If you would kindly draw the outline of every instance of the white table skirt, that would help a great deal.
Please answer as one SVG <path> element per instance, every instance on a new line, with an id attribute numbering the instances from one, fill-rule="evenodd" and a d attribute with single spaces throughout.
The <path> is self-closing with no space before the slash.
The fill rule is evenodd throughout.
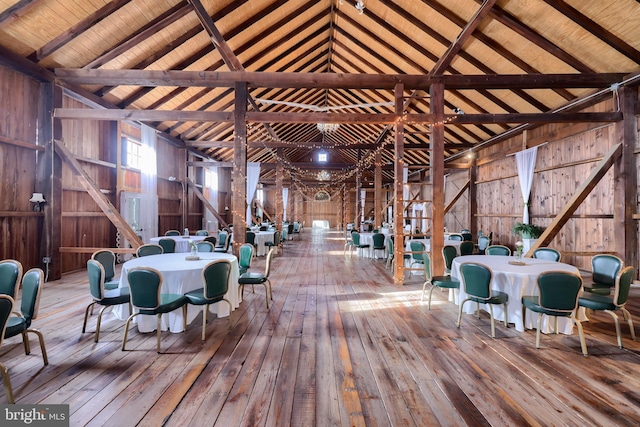
<path id="1" fill-rule="evenodd" d="M 562 271 L 579 274 L 579 270 L 574 266 L 568 264 L 533 258 L 522 258 L 526 265 L 522 266 L 508 264 L 516 258 L 509 256 L 483 255 L 469 255 L 455 258 L 452 265 L 452 277 L 460 279 L 460 265 L 465 262 L 475 262 L 483 264 L 493 271 L 492 288 L 506 293 L 510 296 L 507 306 L 509 323 L 514 323 L 516 330 L 521 331 L 537 328 L 538 314 L 527 309 L 526 316 L 526 325 L 524 325 L 521 298 L 525 295 L 539 295 L 537 279 L 540 274 L 547 271 Z M 570 319 L 560 317 L 558 321 L 558 328 L 561 333 L 572 334 L 573 324 Z M 541 332 L 550 334 L 553 330 L 554 320 L 549 316 L 544 316 L 542 321 Z M 460 290 L 451 294 L 457 305 L 467 297 L 462 284 Z M 493 312 L 496 320 L 504 321 L 504 314 L 503 305 L 493 305 Z M 476 303 L 468 302 L 464 307 L 464 312 L 470 314 L 475 312 Z M 587 320 L 584 311 L 581 307 L 577 315 L 580 320 Z M 481 304 L 481 308 L 488 310 L 488 306 Z"/>
<path id="2" fill-rule="evenodd" d="M 190 243 L 192 242 L 196 243 L 204 240 L 205 236 L 160 236 L 158 237 L 154 237 L 150 239 L 150 243 L 155 244 L 159 244 L 159 240 L 162 239 L 168 238 L 176 241 L 176 247 L 175 252 L 180 253 L 186 253 L 191 251 Z"/>
<path id="3" fill-rule="evenodd" d="M 378 233 L 368 232 L 360 233 L 360 244 L 368 244 L 370 245 L 369 249 L 357 249 L 358 256 L 370 257 L 374 257 L 373 242 L 373 235 Z M 386 248 L 387 242 L 391 235 L 383 234 L 385 237 L 384 245 L 385 247 L 384 254 L 382 258 L 387 258 L 387 252 Z"/>
<path id="4" fill-rule="evenodd" d="M 225 253 L 198 253 L 201 259 L 196 261 L 186 261 L 184 253 L 174 253 L 148 256 L 133 259 L 124 263 L 121 270 L 120 287 L 129 287 L 127 272 L 134 267 L 151 267 L 161 272 L 163 278 L 162 293 L 182 294 L 203 287 L 202 270 L 209 262 L 219 259 L 231 260 L 231 270 L 229 278 L 229 288 L 225 297 L 231 304 L 234 309 L 238 307 L 241 301 L 241 297 L 238 292 L 238 279 L 239 273 L 238 260 L 234 255 Z M 183 332 L 182 309 L 162 315 L 161 329 L 173 332 Z M 157 323 L 155 316 L 141 315 L 135 317 L 140 332 L 150 332 L 155 331 Z M 210 312 L 222 317 L 229 316 L 229 305 L 223 301 L 210 305 Z M 113 312 L 119 319 L 126 320 L 129 315 L 128 304 L 123 304 L 114 307 Z M 191 323 L 202 310 L 200 306 L 188 305 L 187 323 Z"/>
<path id="5" fill-rule="evenodd" d="M 256 254 L 258 256 L 266 256 L 269 248 L 265 246 L 265 242 L 273 242 L 274 235 L 275 231 L 256 231 L 255 242 L 257 247 Z"/>

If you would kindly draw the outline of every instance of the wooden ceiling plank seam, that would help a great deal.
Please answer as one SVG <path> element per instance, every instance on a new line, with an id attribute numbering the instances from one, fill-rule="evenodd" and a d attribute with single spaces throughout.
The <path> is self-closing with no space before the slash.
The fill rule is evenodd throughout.
<path id="1" fill-rule="evenodd" d="M 3 11 L 0 15 L 0 29 L 10 24 L 14 21 L 20 19 L 20 17 L 29 11 L 33 7 L 39 2 L 36 0 L 21 0 L 16 3 Z"/>

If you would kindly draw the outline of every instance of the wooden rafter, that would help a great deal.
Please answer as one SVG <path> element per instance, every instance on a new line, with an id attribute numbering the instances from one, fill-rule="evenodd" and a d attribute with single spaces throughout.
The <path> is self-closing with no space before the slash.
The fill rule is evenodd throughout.
<path id="1" fill-rule="evenodd" d="M 453 206 L 454 206 L 457 201 L 464 193 L 470 186 L 470 182 L 468 179 L 465 183 L 459 190 L 453 198 L 446 206 L 444 210 L 444 214 L 448 213 Z"/>
<path id="2" fill-rule="evenodd" d="M 200 190 L 193 182 L 188 176 L 186 179 L 188 186 L 194 193 L 203 203 L 206 208 L 211 212 L 221 225 L 225 229 L 228 225 L 225 220 L 221 217 L 215 208 L 213 207 Z"/>

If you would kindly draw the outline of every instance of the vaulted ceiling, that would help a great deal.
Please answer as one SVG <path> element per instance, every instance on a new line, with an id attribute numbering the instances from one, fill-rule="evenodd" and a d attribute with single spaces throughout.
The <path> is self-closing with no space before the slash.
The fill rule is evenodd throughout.
<path id="1" fill-rule="evenodd" d="M 134 110 L 234 112 L 234 86 L 189 84 L 169 76 L 160 83 L 152 78 L 151 71 L 278 73 L 344 74 L 476 77 L 463 84 L 445 87 L 445 157 L 451 161 L 479 144 L 487 144 L 530 121 L 553 121 L 548 113 L 567 112 L 591 95 L 614 96 L 618 84 L 635 84 L 640 66 L 640 2 L 631 0 L 588 1 L 578 0 L 322 0 L 316 1 L 294 0 L 0 0 L 0 56 L 16 55 L 32 64 L 57 73 L 59 81 L 70 87 L 80 87 L 107 107 Z M 356 166 L 367 176 L 378 151 L 383 164 L 392 164 L 394 157 L 392 127 L 379 117 L 395 113 L 395 96 L 392 86 L 352 87 L 335 83 L 313 87 L 277 85 L 249 86 L 249 111 L 283 113 L 281 122 L 249 123 L 247 160 L 268 163 L 280 161 L 295 179 L 306 182 L 316 180 L 316 154 L 324 149 L 330 163 L 323 168 L 333 171 L 332 182 L 352 178 Z M 196 115 L 160 118 L 145 120 L 206 157 L 228 163 L 233 157 L 234 121 L 219 121 Z M 413 120 L 404 124 L 405 161 L 412 167 L 429 167 L 430 121 Z M 406 113 L 428 115 L 431 105 L 427 86 L 405 91 L 403 102 Z M 295 123 L 287 113 L 312 113 L 320 111 L 334 116 L 313 116 L 317 121 L 342 123 L 335 132 L 321 132 L 313 119 Z M 502 85 L 481 85 L 478 76 L 504 76 Z M 114 69 L 121 79 L 72 79 L 67 76 L 102 76 Z M 571 80 L 553 77 L 567 74 L 590 77 L 578 84 L 569 84 Z M 133 70 L 148 71 L 136 80 L 127 80 Z M 537 85 L 519 78 L 523 76 L 540 76 Z M 394 179 L 391 167 L 383 171 L 386 181 Z M 263 179 L 273 179 L 273 170 L 265 169 Z"/>

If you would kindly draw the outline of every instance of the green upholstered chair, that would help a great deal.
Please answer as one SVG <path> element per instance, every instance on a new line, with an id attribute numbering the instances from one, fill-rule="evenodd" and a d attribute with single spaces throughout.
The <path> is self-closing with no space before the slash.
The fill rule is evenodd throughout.
<path id="1" fill-rule="evenodd" d="M 623 261 L 617 256 L 609 254 L 599 254 L 593 256 L 591 261 L 592 265 L 592 283 L 590 287 L 585 287 L 585 291 L 596 294 L 603 295 L 609 295 L 612 287 L 614 286 L 618 274 L 624 265 Z"/>
<path id="2" fill-rule="evenodd" d="M 360 239 L 360 233 L 355 231 L 351 233 L 351 234 L 354 246 L 357 249 L 366 249 L 370 252 L 370 245 L 368 244 L 361 244 Z"/>
<path id="3" fill-rule="evenodd" d="M 376 251 L 382 251 L 383 253 L 383 259 L 386 248 L 385 243 L 385 235 L 381 233 L 375 233 L 372 237 L 372 241 L 373 245 L 372 246 L 373 255 L 375 258 Z"/>
<path id="4" fill-rule="evenodd" d="M 452 245 L 445 245 L 442 249 L 442 257 L 443 255 L 445 274 L 450 276 L 453 261 L 458 255 L 456 247 Z"/>
<path id="5" fill-rule="evenodd" d="M 119 284 L 119 278 L 114 278 L 115 274 L 115 262 L 116 258 L 114 252 L 110 250 L 106 249 L 102 249 L 97 251 L 92 254 L 91 259 L 98 261 L 102 265 L 104 269 L 104 285 L 105 289 L 114 289 L 118 288 Z"/>
<path id="6" fill-rule="evenodd" d="M 462 240 L 465 241 L 472 241 L 473 239 L 473 235 L 469 232 L 461 232 Z"/>
<path id="7" fill-rule="evenodd" d="M 414 264 L 424 264 L 423 255 L 425 251 L 425 246 L 422 242 L 415 240 L 410 240 L 411 260 L 409 269 L 412 269 Z"/>
<path id="8" fill-rule="evenodd" d="M 217 244 L 217 238 L 214 236 L 208 236 L 204 238 L 203 241 L 206 241 L 212 244 L 214 247 L 215 248 Z"/>
<path id="9" fill-rule="evenodd" d="M 182 234 L 177 230 L 173 230 L 173 229 L 165 232 L 165 236 L 179 236 Z"/>
<path id="10" fill-rule="evenodd" d="M 7 259 L 0 261 L 0 294 L 8 295 L 15 299 L 16 298 L 17 290 L 21 281 L 23 273 L 23 269 L 22 265 L 18 260 Z"/>
<path id="11" fill-rule="evenodd" d="M 465 240 L 459 245 L 460 255 L 464 256 L 465 255 L 472 255 L 474 251 L 475 247 L 474 243 L 471 241 L 467 241 Z"/>
<path id="12" fill-rule="evenodd" d="M 272 241 L 268 241 L 264 242 L 264 245 L 269 248 L 268 250 L 277 248 L 280 244 L 281 240 L 281 233 L 279 230 L 274 232 Z"/>
<path id="13" fill-rule="evenodd" d="M 387 261 L 386 268 L 393 268 L 395 263 L 394 244 L 394 236 L 392 235 L 386 240 L 387 252 Z M 407 261 L 407 260 L 411 259 L 411 255 L 407 253 L 403 253 L 403 261 Z"/>
<path id="14" fill-rule="evenodd" d="M 224 236 L 224 240 L 222 234 L 219 235 L 219 240 L 218 245 L 214 248 L 214 252 L 221 253 L 227 253 L 232 239 L 232 233 L 225 233 Z M 222 240 L 222 246 L 220 243 Z"/>
<path id="15" fill-rule="evenodd" d="M 247 272 L 250 267 L 254 252 L 254 246 L 249 243 L 245 243 L 240 246 L 239 251 L 238 261 L 239 265 L 239 274 L 243 274 L 243 273 Z"/>
<path id="16" fill-rule="evenodd" d="M 456 233 L 451 233 L 448 238 L 448 240 L 461 241 L 463 241 L 464 240 L 462 234 Z"/>
<path id="17" fill-rule="evenodd" d="M 21 335 L 26 355 L 30 354 L 30 346 L 28 333 L 33 333 L 38 337 L 43 359 L 44 365 L 48 365 L 48 359 L 43 336 L 40 331 L 31 328 L 32 321 L 37 318 L 41 293 L 44 282 L 44 272 L 39 268 L 32 268 L 23 275 L 22 282 L 22 291 L 20 307 L 20 312 L 9 318 L 4 334 L 4 339 L 9 338 L 17 335 Z"/>
<path id="18" fill-rule="evenodd" d="M 99 340 L 100 328 L 102 316 L 106 308 L 117 305 L 130 303 L 129 287 L 112 289 L 107 289 L 104 280 L 106 276 L 104 266 L 98 260 L 90 259 L 87 263 L 87 268 L 90 292 L 93 300 L 86 308 L 82 330 L 82 334 L 86 332 L 86 326 L 89 315 L 95 304 L 103 306 L 99 313 L 97 318 L 96 329 L 94 340 L 97 344 Z"/>
<path id="19" fill-rule="evenodd" d="M 200 241 L 195 244 L 198 252 L 214 252 L 214 246 L 210 242 Z"/>
<path id="20" fill-rule="evenodd" d="M 555 322 L 554 331 L 558 334 L 558 325 L 557 321 L 558 317 L 568 317 L 577 325 L 583 355 L 587 356 L 587 350 L 582 326 L 579 320 L 575 316 L 575 312 L 578 306 L 578 298 L 582 290 L 582 280 L 579 275 L 562 271 L 547 271 L 539 275 L 537 280 L 539 295 L 531 296 L 526 295 L 522 297 L 523 313 L 523 321 L 526 314 L 526 309 L 539 313 L 536 334 L 536 348 L 540 348 L 540 342 L 542 319 L 544 315 L 555 317 Z"/>
<path id="21" fill-rule="evenodd" d="M 437 287 L 443 289 L 459 289 L 460 285 L 460 282 L 449 275 L 437 276 L 432 276 L 431 269 L 431 262 L 430 255 L 425 251 L 423 254 L 425 280 L 422 291 L 421 301 L 423 301 L 427 285 L 430 286 L 428 297 L 428 308 L 430 311 L 430 308 L 433 290 Z M 444 257 L 444 250 L 443 255 Z"/>
<path id="22" fill-rule="evenodd" d="M 219 232 L 218 237 L 218 242 L 215 246 L 216 250 L 218 248 L 223 248 L 225 245 L 229 234 L 227 231 L 223 230 Z"/>
<path id="23" fill-rule="evenodd" d="M 460 234 L 471 233 L 471 230 L 469 229 L 464 228 L 460 230 Z"/>
<path id="24" fill-rule="evenodd" d="M 616 277 L 613 295 L 602 295 L 590 293 L 584 293 L 579 299 L 578 304 L 581 306 L 591 310 L 597 310 L 606 312 L 611 315 L 614 320 L 616 331 L 618 347 L 622 348 L 622 343 L 621 332 L 618 317 L 616 311 L 620 310 L 623 314 L 624 319 L 628 322 L 631 336 L 634 341 L 636 340 L 632 317 L 625 307 L 634 275 L 634 268 L 630 266 L 626 266 Z"/>
<path id="25" fill-rule="evenodd" d="M 14 304 L 14 301 L 12 297 L 6 294 L 0 294 L 0 349 L 2 346 L 3 340 L 8 320 L 12 312 Z M 0 364 L 0 371 L 2 375 L 7 400 L 9 404 L 14 404 L 15 402 L 9 374 L 8 367 L 1 363 Z"/>
<path id="26" fill-rule="evenodd" d="M 284 244 L 286 243 L 288 231 L 286 227 L 285 227 L 282 229 L 280 242 L 279 246 L 282 248 L 284 248 Z"/>
<path id="27" fill-rule="evenodd" d="M 293 231 L 293 236 L 298 236 L 299 238 L 299 234 L 301 230 L 301 226 L 299 222 L 298 221 L 294 221 L 293 226 L 294 224 Z"/>
<path id="28" fill-rule="evenodd" d="M 269 301 L 272 300 L 272 286 L 269 278 L 271 267 L 272 258 L 275 251 L 272 247 L 268 253 L 266 258 L 264 275 L 263 273 L 252 272 L 248 271 L 240 275 L 238 279 L 240 297 L 244 292 L 244 287 L 247 285 L 251 285 L 253 290 L 255 285 L 261 285 L 265 287 L 266 305 L 269 310 Z"/>
<path id="29" fill-rule="evenodd" d="M 162 247 L 163 251 L 163 253 L 175 253 L 176 243 L 177 242 L 173 239 L 167 238 L 162 238 L 164 239 L 159 239 L 158 244 Z"/>
<path id="30" fill-rule="evenodd" d="M 546 247 L 542 247 L 535 250 L 534 249 L 533 258 L 542 259 L 551 261 L 560 262 L 561 258 L 561 253 L 557 250 L 552 248 Z"/>
<path id="31" fill-rule="evenodd" d="M 131 305 L 138 311 L 130 315 L 127 320 L 125 327 L 122 345 L 122 351 L 125 351 L 125 347 L 128 335 L 129 326 L 132 319 L 139 315 L 155 315 L 157 318 L 157 352 L 160 353 L 161 331 L 161 315 L 182 308 L 183 310 L 183 326 L 186 330 L 186 321 L 187 315 L 186 311 L 188 299 L 183 295 L 163 293 L 161 292 L 163 280 L 162 275 L 158 270 L 148 267 L 137 267 L 130 270 L 127 275 L 130 288 Z"/>
<path id="32" fill-rule="evenodd" d="M 205 266 L 202 272 L 203 287 L 189 292 L 185 294 L 189 304 L 203 306 L 202 341 L 205 341 L 207 315 L 208 311 L 209 305 L 221 301 L 226 301 L 229 306 L 231 314 L 233 308 L 230 302 L 224 297 L 228 291 L 228 282 L 231 270 L 231 261 L 220 259 L 213 261 Z"/>
<path id="33" fill-rule="evenodd" d="M 483 235 L 478 237 L 478 252 L 483 255 L 485 254 L 487 248 L 491 243 L 491 242 L 488 236 Z"/>
<path id="34" fill-rule="evenodd" d="M 493 313 L 493 304 L 503 304 L 505 317 L 504 324 L 508 329 L 508 318 L 507 313 L 508 294 L 491 289 L 492 272 L 488 267 L 479 263 L 467 262 L 460 265 L 461 285 L 468 297 L 460 302 L 457 323 L 457 327 L 460 327 L 463 308 L 464 304 L 468 301 L 476 302 L 478 318 L 480 314 L 480 303 L 484 304 L 488 304 L 491 323 L 491 336 L 495 339 L 495 325 Z"/>
<path id="35" fill-rule="evenodd" d="M 163 254 L 163 247 L 157 244 L 144 244 L 146 245 L 141 245 L 136 251 L 136 253 L 137 257 L 141 257 L 160 254 Z"/>
<path id="36" fill-rule="evenodd" d="M 506 246 L 502 245 L 492 245 L 487 247 L 485 251 L 486 255 L 493 255 L 510 256 L 511 254 L 511 249 Z"/>
<path id="37" fill-rule="evenodd" d="M 292 240 L 294 235 L 294 225 L 293 223 L 289 223 L 287 226 L 287 236 L 289 240 Z"/>
<path id="38" fill-rule="evenodd" d="M 257 251 L 256 239 L 256 235 L 255 232 L 251 231 L 246 231 L 245 238 L 245 242 L 254 246 L 254 256 Z"/>
<path id="39" fill-rule="evenodd" d="M 207 230 L 198 230 L 195 235 L 198 236 L 208 236 L 209 234 Z"/>
<path id="40" fill-rule="evenodd" d="M 347 248 L 349 251 L 350 256 L 352 248 L 356 248 L 355 244 L 353 241 L 353 231 L 348 231 L 345 236 L 345 243 L 344 247 L 343 254 L 346 254 Z"/>

